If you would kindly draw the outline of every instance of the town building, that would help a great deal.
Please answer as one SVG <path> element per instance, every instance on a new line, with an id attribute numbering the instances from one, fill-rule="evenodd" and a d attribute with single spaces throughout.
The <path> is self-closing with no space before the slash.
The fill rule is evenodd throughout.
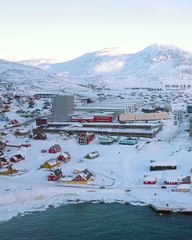
<path id="1" fill-rule="evenodd" d="M 106 100 L 101 102 L 97 102 L 91 103 L 85 106 L 81 106 L 75 107 L 75 109 L 74 110 L 78 112 L 82 111 L 85 112 L 99 113 L 108 112 L 115 113 L 116 115 L 117 116 L 121 114 L 124 114 L 132 112 L 138 109 L 142 106 L 144 102 L 140 99 L 136 99 L 130 98 L 132 99 L 127 99 L 111 100 Z"/>
<path id="2" fill-rule="evenodd" d="M 192 113 L 192 103 L 189 104 L 188 102 L 187 107 L 187 113 Z"/>
<path id="3" fill-rule="evenodd" d="M 189 136 L 192 137 L 192 117 L 191 115 L 189 122 Z"/>
<path id="4" fill-rule="evenodd" d="M 52 97 L 56 94 L 46 93 L 38 93 L 40 94 L 36 94 L 32 97 L 37 98 L 48 98 L 52 99 Z"/>
<path id="5" fill-rule="evenodd" d="M 52 98 L 52 115 L 48 116 L 48 121 L 56 122 L 60 122 L 69 121 L 74 110 L 74 96 L 72 95 L 54 95 Z"/>

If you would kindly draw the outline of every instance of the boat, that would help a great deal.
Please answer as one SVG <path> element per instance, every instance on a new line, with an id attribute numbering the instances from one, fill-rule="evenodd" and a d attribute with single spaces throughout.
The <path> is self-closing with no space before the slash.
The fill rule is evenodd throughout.
<path id="1" fill-rule="evenodd" d="M 134 145 L 138 143 L 138 140 L 135 138 L 121 138 L 118 143 L 124 145 Z"/>

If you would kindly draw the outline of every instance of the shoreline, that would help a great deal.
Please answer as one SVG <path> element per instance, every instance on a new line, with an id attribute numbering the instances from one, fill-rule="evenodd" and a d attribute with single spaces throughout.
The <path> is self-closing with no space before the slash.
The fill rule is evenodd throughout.
<path id="1" fill-rule="evenodd" d="M 35 193 L 33 188 L 30 190 L 24 190 L 29 192 L 27 199 L 22 198 L 22 192 L 19 193 L 17 199 L 13 199 L 8 203 L 0 203 L 0 222 L 8 221 L 15 217 L 22 216 L 35 212 L 40 211 L 46 211 L 50 207 L 56 208 L 66 204 L 79 204 L 83 203 L 92 204 L 113 204 L 111 203 L 120 204 L 130 205 L 137 206 L 145 206 L 149 207 L 153 210 L 158 214 L 169 213 L 173 213 L 192 214 L 192 206 L 189 205 L 189 202 L 175 201 L 166 201 L 166 202 L 159 198 L 155 199 L 151 198 L 152 194 L 148 188 L 150 194 L 147 194 L 148 198 L 140 198 L 136 195 L 141 193 L 135 190 L 128 192 L 118 189 L 84 189 L 76 188 L 75 191 L 71 188 L 64 188 L 66 193 L 61 193 L 59 189 L 55 189 L 55 192 L 52 192 L 53 188 L 51 187 L 43 191 L 43 189 L 36 190 Z M 9 194 L 9 191 L 5 193 Z"/>

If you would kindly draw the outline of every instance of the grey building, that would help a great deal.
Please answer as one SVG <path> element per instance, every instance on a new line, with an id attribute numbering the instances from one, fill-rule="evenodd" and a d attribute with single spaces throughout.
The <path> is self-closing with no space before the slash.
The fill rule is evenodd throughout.
<path id="1" fill-rule="evenodd" d="M 52 115 L 48 117 L 48 121 L 61 122 L 65 121 L 69 121 L 71 118 L 71 114 L 73 113 L 74 109 L 74 96 L 72 95 L 54 95 L 52 98 Z"/>
<path id="2" fill-rule="evenodd" d="M 192 103 L 189 104 L 188 102 L 187 107 L 187 113 L 192 113 Z"/>
<path id="3" fill-rule="evenodd" d="M 190 117 L 189 124 L 189 136 L 192 137 L 192 117 Z"/>
<path id="4" fill-rule="evenodd" d="M 48 93 L 38 93 L 40 94 L 35 94 L 34 97 L 45 98 L 53 99 L 51 98 L 56 94 Z"/>

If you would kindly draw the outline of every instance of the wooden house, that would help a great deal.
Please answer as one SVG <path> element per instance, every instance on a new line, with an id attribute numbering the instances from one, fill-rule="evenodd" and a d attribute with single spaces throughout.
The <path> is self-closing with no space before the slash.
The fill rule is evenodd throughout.
<path id="1" fill-rule="evenodd" d="M 176 187 L 178 188 L 174 191 L 179 192 L 190 192 L 191 190 L 190 184 L 180 184 Z"/>
<path id="2" fill-rule="evenodd" d="M 182 177 L 174 178 L 170 178 L 172 177 L 167 178 L 164 182 L 165 185 L 172 185 L 187 184 L 191 184 L 191 176 L 187 176 L 183 178 Z"/>
<path id="3" fill-rule="evenodd" d="M 155 185 L 157 182 L 157 177 L 153 176 L 146 175 L 145 177 L 144 175 L 143 184 L 148 185 Z"/>
<path id="4" fill-rule="evenodd" d="M 167 177 L 167 178 L 164 182 L 165 185 L 174 186 L 174 185 L 178 185 L 179 179 L 176 177 Z"/>
<path id="5" fill-rule="evenodd" d="M 53 159 L 48 160 L 41 165 L 40 168 L 51 169 L 53 169 L 55 167 L 59 167 L 60 166 L 62 162 L 57 160 L 56 158 L 51 158 Z"/>
<path id="6" fill-rule="evenodd" d="M 80 173 L 79 173 L 73 178 L 71 182 L 73 183 L 82 184 L 86 184 L 90 181 L 93 180 L 93 173 L 92 173 L 87 169 L 84 170 Z"/>
<path id="7" fill-rule="evenodd" d="M 8 159 L 7 161 L 5 157 L 0 157 L 0 168 L 4 166 L 7 166 L 9 163 Z"/>
<path id="8" fill-rule="evenodd" d="M 56 181 L 62 177 L 62 173 L 61 169 L 55 169 L 48 177 L 48 181 Z"/>
<path id="9" fill-rule="evenodd" d="M 47 135 L 44 133 L 35 133 L 33 137 L 33 139 L 39 140 L 43 140 L 47 139 Z"/>
<path id="10" fill-rule="evenodd" d="M 150 167 L 150 171 L 157 171 L 172 170 L 176 170 L 177 168 L 177 164 L 173 162 L 160 163 L 160 162 L 158 163 L 154 162 L 152 163 L 151 163 Z"/>
<path id="11" fill-rule="evenodd" d="M 15 126 L 19 125 L 19 122 L 15 119 L 13 120 L 12 120 L 7 124 L 15 125 Z"/>
<path id="12" fill-rule="evenodd" d="M 4 144 L 1 140 L 0 143 L 0 151 L 4 149 L 5 145 L 5 142 Z"/>
<path id="13" fill-rule="evenodd" d="M 10 158 L 10 162 L 18 162 L 25 159 L 25 157 L 20 154 L 17 154 L 15 155 Z"/>
<path id="14" fill-rule="evenodd" d="M 62 150 L 59 144 L 57 144 L 53 145 L 51 148 L 50 146 L 49 153 L 56 153 L 61 151 Z"/>
<path id="15" fill-rule="evenodd" d="M 79 140 L 78 143 L 83 145 L 88 144 L 95 138 L 95 134 L 94 133 L 90 133 L 84 132 L 79 136 Z"/>
<path id="16" fill-rule="evenodd" d="M 28 137 L 31 131 L 30 130 L 22 129 L 17 129 L 14 134 L 16 137 Z"/>
<path id="17" fill-rule="evenodd" d="M 14 168 L 10 165 L 6 168 L 8 169 L 0 169 L 0 176 L 7 176 L 11 175 L 16 174 L 20 171 L 16 169 L 12 169 Z"/>
<path id="18" fill-rule="evenodd" d="M 183 178 L 181 178 L 181 182 L 180 180 L 179 184 L 191 184 L 191 176 L 187 176 Z"/>
<path id="19" fill-rule="evenodd" d="M 99 153 L 96 151 L 89 153 L 83 158 L 92 159 L 99 157 Z"/>
<path id="20" fill-rule="evenodd" d="M 59 161 L 67 162 L 71 160 L 71 155 L 67 152 L 62 152 L 57 158 L 58 162 Z"/>

